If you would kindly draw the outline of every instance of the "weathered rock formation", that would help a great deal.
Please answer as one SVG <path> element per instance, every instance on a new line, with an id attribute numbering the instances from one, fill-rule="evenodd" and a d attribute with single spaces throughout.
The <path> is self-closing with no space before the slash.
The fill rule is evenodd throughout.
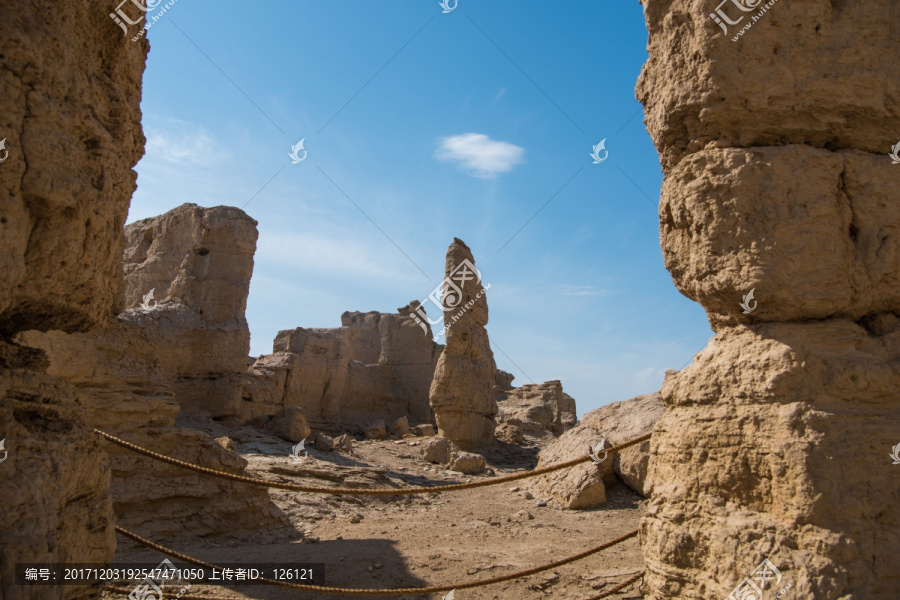
<path id="1" fill-rule="evenodd" d="M 665 410 L 658 393 L 639 396 L 625 401 L 612 403 L 585 414 L 580 424 L 568 430 L 540 452 L 538 468 L 583 457 L 605 439 L 608 448 L 651 432 Z M 605 487 L 614 484 L 617 478 L 642 495 L 646 495 L 646 479 L 650 441 L 608 456 L 599 466 L 589 463 L 539 477 L 533 485 L 534 492 L 543 497 L 556 499 L 564 508 L 581 509 L 593 508 L 605 504 Z"/>
<path id="2" fill-rule="evenodd" d="M 144 152 L 140 117 L 141 77 L 148 47 L 146 42 L 124 43 L 116 28 L 100 24 L 95 5 L 84 0 L 60 4 L 43 0 L 4 4 L 0 21 L 0 89 L 0 137 L 6 140 L 0 175 L 0 422 L 7 455 L 0 468 L 0 596 L 8 600 L 72 600 L 98 597 L 98 586 L 23 587 L 14 585 L 13 569 L 16 562 L 104 562 L 111 559 L 116 545 L 109 494 L 109 465 L 99 440 L 83 426 L 72 386 L 46 374 L 47 361 L 41 353 L 12 344 L 8 338 L 25 329 L 84 331 L 121 310 L 123 284 L 120 264 L 124 243 L 122 231 L 135 181 L 133 167 Z"/>
<path id="3" fill-rule="evenodd" d="M 385 427 L 404 417 L 418 423 L 431 423 L 434 419 L 427 399 L 437 359 L 443 347 L 433 342 L 430 330 L 426 334 L 409 314 L 408 307 L 403 307 L 398 314 L 347 312 L 341 315 L 342 327 L 335 329 L 295 329 L 278 332 L 273 345 L 274 353 L 252 361 L 245 378 L 240 416 L 245 420 L 273 414 L 284 407 L 292 406 L 301 407 L 311 427 L 329 430 L 362 432 L 380 420 Z"/>
<path id="4" fill-rule="evenodd" d="M 80 333 L 26 331 L 17 338 L 25 345 L 43 350 L 49 359 L 48 373 L 73 385 L 84 423 L 163 454 L 213 469 L 242 474 L 247 462 L 200 431 L 176 425 L 176 419 L 185 406 L 205 415 L 225 413 L 228 403 L 215 400 L 216 394 L 240 400 L 240 380 L 226 371 L 236 354 L 246 366 L 247 340 L 243 309 L 249 286 L 249 271 L 244 272 L 248 243 L 251 263 L 256 223 L 240 210 L 226 207 L 206 209 L 186 204 L 161 216 L 129 225 L 125 293 L 130 303 L 144 303 L 145 308 L 130 308 L 91 331 Z M 273 536 L 279 529 L 287 530 L 287 522 L 272 504 L 266 491 L 166 465 L 106 442 L 112 468 L 111 490 L 117 522 L 151 538 L 221 535 L 221 522 L 229 522 L 229 536 Z M 226 368 L 213 373 L 206 357 L 196 357 L 207 351 L 222 359 Z M 159 303 L 142 299 L 154 287 L 158 293 Z M 289 424 L 278 422 L 286 432 Z"/>
<path id="5" fill-rule="evenodd" d="M 111 560 L 116 546 L 112 505 L 109 494 L 110 474 L 109 462 L 99 439 L 83 425 L 75 391 L 70 384 L 45 374 L 47 359 L 38 351 L 0 342 L 0 421 L 7 454 L 0 453 L 0 495 L 4 501 L 0 513 L 0 597 L 16 600 L 83 599 L 99 597 L 99 586 L 25 587 L 15 585 L 14 568 L 16 563 L 37 562 L 105 562 Z"/>
<path id="6" fill-rule="evenodd" d="M 524 433 L 535 435 L 550 433 L 558 436 L 578 423 L 575 399 L 563 392 L 561 381 L 554 380 L 539 384 L 526 384 L 517 388 L 510 388 L 497 396 L 499 412 L 498 421 L 516 426 Z"/>
<path id="7" fill-rule="evenodd" d="M 488 321 L 488 308 L 485 292 L 471 252 L 464 242 L 455 237 L 447 252 L 442 302 L 446 332 L 446 346 L 438 361 L 430 391 L 430 404 L 435 414 L 439 433 L 466 450 L 482 448 L 492 444 L 498 409 L 494 394 L 496 367 L 485 327 Z"/>
<path id="8" fill-rule="evenodd" d="M 610 459 L 598 466 L 590 462 L 537 477 L 530 485 L 536 496 L 551 499 L 564 508 L 573 509 L 586 509 L 595 508 L 606 503 L 606 485 L 611 485 L 615 480 Z M 557 439 L 540 451 L 537 469 L 588 455 L 589 449 L 602 441 L 603 435 L 594 429 L 583 425 L 579 425 L 565 432 Z"/>
<path id="9" fill-rule="evenodd" d="M 497 369 L 495 373 L 495 391 L 498 395 L 498 397 L 502 397 L 503 393 L 512 389 L 513 389 L 512 381 L 516 378 L 514 375 L 503 370 Z"/>
<path id="10" fill-rule="evenodd" d="M 636 396 L 626 401 L 612 403 L 584 414 L 580 424 L 589 427 L 600 433 L 607 442 L 607 448 L 618 445 L 652 432 L 657 423 L 663 415 L 665 408 L 659 393 Z M 629 487 L 643 496 L 648 496 L 649 490 L 646 482 L 650 453 L 650 441 L 631 447 L 613 455 L 611 461 L 614 473 Z"/>
<path id="11" fill-rule="evenodd" d="M 892 598 L 900 587 L 900 481 L 886 454 L 898 440 L 889 425 L 900 417 L 900 236 L 900 169 L 886 156 L 900 130 L 900 61 L 883 49 L 894 46 L 900 32 L 900 5 L 890 0 L 854 4 L 840 1 L 727 3 L 721 8 L 735 25 L 717 24 L 708 15 L 718 8 L 704 0 L 642 0 L 649 31 L 648 60 L 636 89 L 665 171 L 659 214 L 663 257 L 679 291 L 703 305 L 717 335 L 689 367 L 667 377 L 661 393 L 666 409 L 652 440 L 649 479 L 651 498 L 640 536 L 648 570 L 644 585 L 648 600 L 725 598 L 767 557 L 781 572 L 796 598 Z M 756 299 L 743 300 L 752 289 Z"/>
<path id="12" fill-rule="evenodd" d="M 0 170 L 0 195 L 3 199 L 0 245 L 0 332 L 7 335 L 29 329 L 84 330 L 123 309 L 121 259 L 124 242 L 122 232 L 137 175 L 131 170 L 143 154 L 144 137 L 140 124 L 141 79 L 148 47 L 145 42 L 124 44 L 117 29 L 98 22 L 94 4 L 74 2 L 62 6 L 43 0 L 5 5 L 0 31 L 5 46 L 0 59 L 0 79 L 4 91 L 0 103 L 0 135 L 9 154 Z M 80 52 L 68 51 L 76 43 Z"/>
<path id="13" fill-rule="evenodd" d="M 257 236 L 256 222 L 240 209 L 222 206 L 206 209 L 193 204 L 184 204 L 162 215 L 132 223 L 125 229 L 127 242 L 124 261 L 126 307 L 138 308 L 147 294 L 153 291 L 158 303 L 156 310 L 144 316 L 139 310 L 131 314 L 165 352 L 158 355 L 161 365 L 182 407 L 190 411 L 201 410 L 213 417 L 235 415 L 241 407 L 241 388 L 246 371 L 250 336 L 245 313 Z"/>

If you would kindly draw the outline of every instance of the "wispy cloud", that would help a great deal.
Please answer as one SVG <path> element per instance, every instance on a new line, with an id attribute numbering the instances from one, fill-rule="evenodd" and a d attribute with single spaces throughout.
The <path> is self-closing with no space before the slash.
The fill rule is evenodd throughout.
<path id="1" fill-rule="evenodd" d="M 610 291 L 598 289 L 591 286 L 584 286 L 564 285 L 559 287 L 561 295 L 568 296 L 609 296 Z"/>
<path id="2" fill-rule="evenodd" d="M 147 139 L 146 150 L 147 159 L 158 159 L 174 163 L 191 163 L 205 165 L 212 164 L 221 158 L 223 153 L 221 144 L 216 140 L 214 136 L 198 125 L 177 119 L 166 119 L 165 127 L 160 127 L 156 125 L 145 125 Z"/>
<path id="3" fill-rule="evenodd" d="M 665 375 L 666 369 L 648 367 L 635 373 L 634 376 L 637 382 L 646 385 L 646 384 L 661 385 Z"/>
<path id="4" fill-rule="evenodd" d="M 267 232 L 259 237 L 255 259 L 260 268 L 278 267 L 281 273 L 295 274 L 299 272 L 325 274 L 332 277 L 367 282 L 377 282 L 385 286 L 396 285 L 400 282 L 418 281 L 413 268 L 402 264 L 403 256 L 399 255 L 386 260 L 379 252 L 379 240 L 350 240 L 346 233 L 322 231 L 318 233 L 309 232 L 300 234 Z M 380 244 L 382 253 L 384 245 Z"/>
<path id="5" fill-rule="evenodd" d="M 485 179 L 492 179 L 499 173 L 510 171 L 513 167 L 522 162 L 524 154 L 524 149 L 511 143 L 493 140 L 486 135 L 477 133 L 465 133 L 465 134 L 446 137 L 440 139 L 438 149 L 435 156 L 440 160 L 458 162 L 474 176 Z"/>

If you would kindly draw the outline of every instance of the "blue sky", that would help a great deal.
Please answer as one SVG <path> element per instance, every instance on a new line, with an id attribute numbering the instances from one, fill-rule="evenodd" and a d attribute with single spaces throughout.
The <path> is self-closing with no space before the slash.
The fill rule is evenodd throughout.
<path id="1" fill-rule="evenodd" d="M 253 355 L 269 353 L 277 330 L 298 327 L 337 327 L 343 310 L 392 312 L 414 299 L 424 300 L 443 278 L 444 255 L 454 236 L 469 244 L 489 291 L 490 333 L 498 366 L 516 375 L 515 385 L 560 378 L 582 413 L 605 404 L 659 389 L 665 369 L 683 367 L 713 334 L 701 308 L 678 293 L 664 267 L 658 237 L 657 202 L 663 173 L 632 90 L 645 58 L 646 31 L 638 2 L 561 3 L 461 1 L 446 15 L 437 1 L 391 2 L 270 0 L 259 3 L 200 0 L 178 0 L 147 33 L 151 43 L 141 104 L 148 151 L 137 167 L 139 187 L 132 201 L 128 222 L 162 213 L 185 202 L 242 207 L 259 222 L 260 234 L 247 310 Z M 591 148 L 605 137 L 605 161 L 593 165 Z M 291 147 L 304 138 L 305 161 L 292 165 Z"/>

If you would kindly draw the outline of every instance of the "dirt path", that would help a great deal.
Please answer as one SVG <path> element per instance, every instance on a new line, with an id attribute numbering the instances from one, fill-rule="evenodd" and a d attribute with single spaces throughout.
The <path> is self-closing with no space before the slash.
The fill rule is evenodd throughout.
<path id="1" fill-rule="evenodd" d="M 302 540 L 257 544 L 227 540 L 156 540 L 182 552 L 213 562 L 268 562 L 325 563 L 327 585 L 364 588 L 386 588 L 443 585 L 488 578 L 556 561 L 637 529 L 643 506 L 641 498 L 620 484 L 608 490 L 608 505 L 597 510 L 573 511 L 538 505 L 538 498 L 529 498 L 527 481 L 454 492 L 379 499 L 313 495 L 270 489 L 270 497 L 303 536 Z M 309 484 L 372 487 L 432 483 L 455 483 L 494 475 L 468 476 L 447 472 L 420 459 L 417 446 L 423 439 L 356 442 L 353 455 L 311 450 L 308 459 L 297 465 L 289 458 L 290 444 L 250 428 L 226 429 L 216 424 L 204 428 L 217 437 L 228 434 L 237 444 L 238 450 L 250 463 L 250 473 L 269 479 Z M 606 590 L 644 568 L 637 539 L 633 539 L 577 562 L 519 580 L 455 592 L 455 600 L 586 599 Z M 196 585 L 190 593 L 214 598 L 227 597 L 279 600 L 290 598 L 337 599 L 341 595 L 321 595 L 263 586 L 226 588 Z M 497 449 L 488 456 L 489 465 L 497 476 L 533 467 L 537 447 Z M 163 558 L 120 537 L 116 560 L 157 562 Z M 640 600 L 637 583 L 610 598 Z M 389 597 L 441 599 L 442 594 Z"/>

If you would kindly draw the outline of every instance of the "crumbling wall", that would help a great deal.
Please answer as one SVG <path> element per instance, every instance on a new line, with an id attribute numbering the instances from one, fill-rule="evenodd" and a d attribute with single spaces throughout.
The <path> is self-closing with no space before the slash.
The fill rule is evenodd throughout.
<path id="1" fill-rule="evenodd" d="M 258 234 L 255 221 L 238 208 L 224 206 L 205 208 L 192 204 L 184 204 L 162 215 L 135 222 L 125 228 L 127 243 L 124 260 L 126 306 L 134 309 L 128 317 L 145 329 L 162 351 L 157 356 L 182 408 L 216 417 L 235 415 L 241 407 L 241 387 L 247 368 L 250 334 L 245 312 Z M 145 298 L 152 290 L 154 296 L 146 302 L 153 311 L 139 310 Z"/>
<path id="2" fill-rule="evenodd" d="M 575 426 L 578 422 L 576 404 L 574 398 L 564 392 L 561 381 L 552 380 L 539 384 L 525 384 L 519 387 L 511 387 L 507 390 L 498 389 L 500 385 L 495 385 L 495 395 L 499 408 L 498 422 L 504 422 L 517 427 L 525 433 L 540 435 L 549 433 L 558 436 Z M 503 381 L 509 374 L 498 370 L 495 379 Z"/>
<path id="3" fill-rule="evenodd" d="M 194 415 L 200 419 L 237 413 L 250 334 L 244 316 L 257 234 L 256 222 L 239 209 L 228 207 L 204 208 L 187 203 L 157 217 L 136 222 L 126 228 L 128 243 L 125 253 L 126 301 L 132 306 L 102 326 L 84 333 L 26 332 L 18 337 L 26 345 L 44 350 L 50 361 L 48 373 L 74 384 L 85 423 L 154 451 L 206 467 L 243 474 L 247 463 L 239 455 L 218 445 L 209 435 L 188 427 L 176 427 L 176 418 Z M 113 507 L 119 524 L 155 539 L 222 535 L 221 522 L 229 522 L 228 535 L 258 539 L 279 533 L 291 534 L 287 520 L 272 503 L 264 489 L 205 476 L 159 462 L 111 444 L 104 445 L 111 458 Z M 147 510 L 147 501 L 153 501 L 153 511 Z"/>
<path id="4" fill-rule="evenodd" d="M 900 133 L 900 63 L 889 49 L 900 39 L 900 5 L 890 0 L 789 2 L 678 0 L 642 0 L 649 33 L 648 60 L 636 88 L 665 173 L 659 210 L 661 242 L 666 264 L 679 291 L 703 306 L 717 335 L 688 368 L 668 374 L 661 393 L 666 409 L 652 440 L 649 479 L 651 498 L 640 532 L 648 571 L 644 590 L 650 600 L 724 598 L 746 580 L 766 557 L 782 576 L 767 583 L 766 598 L 790 582 L 793 598 L 892 598 L 900 584 L 900 481 L 887 453 L 900 439 L 891 424 L 900 417 L 900 234 L 900 169 L 887 155 Z"/>
<path id="5" fill-rule="evenodd" d="M 310 425 L 321 429 L 361 432 L 378 420 L 390 424 L 402 416 L 419 423 L 434 423 L 434 417 L 429 404 L 428 396 L 437 358 L 443 347 L 433 341 L 429 331 L 424 332 L 403 307 L 398 314 L 346 312 L 341 315 L 342 327 L 333 329 L 297 329 L 280 331 L 273 342 L 274 353 L 252 361 L 244 385 L 244 401 L 241 411 L 242 418 L 250 420 L 263 415 L 273 415 L 283 407 L 295 406 L 302 409 Z"/>

